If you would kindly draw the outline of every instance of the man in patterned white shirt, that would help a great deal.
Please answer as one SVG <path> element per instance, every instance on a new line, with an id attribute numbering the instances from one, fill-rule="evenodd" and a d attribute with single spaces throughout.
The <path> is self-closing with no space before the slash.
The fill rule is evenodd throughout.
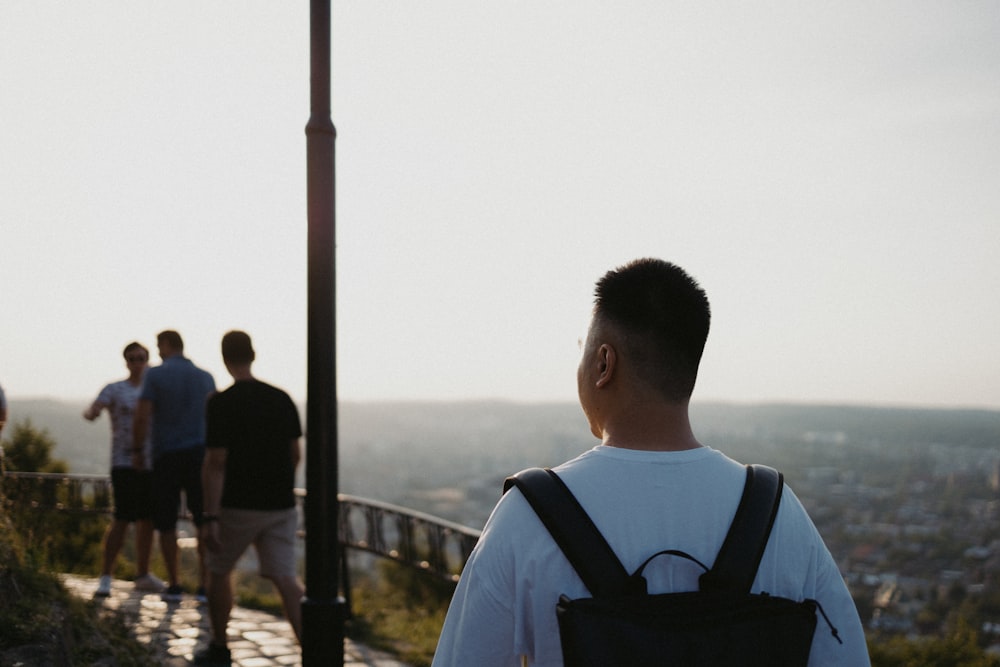
<path id="1" fill-rule="evenodd" d="M 149 351 L 137 341 L 126 345 L 123 353 L 129 373 L 128 379 L 110 383 L 103 388 L 94 402 L 83 414 L 85 420 L 94 421 L 105 408 L 111 417 L 111 475 L 115 503 L 114 518 L 104 537 L 102 571 L 95 597 L 107 597 L 110 593 L 113 567 L 131 523 L 136 523 L 137 576 L 134 583 L 136 589 L 158 592 L 163 589 L 164 583 L 148 571 L 150 559 L 153 531 L 152 514 L 151 473 L 149 469 L 139 469 L 132 466 L 132 433 L 133 415 L 139 398 L 143 375 L 148 365 Z M 145 460 L 149 461 L 149 442 L 147 437 Z"/>

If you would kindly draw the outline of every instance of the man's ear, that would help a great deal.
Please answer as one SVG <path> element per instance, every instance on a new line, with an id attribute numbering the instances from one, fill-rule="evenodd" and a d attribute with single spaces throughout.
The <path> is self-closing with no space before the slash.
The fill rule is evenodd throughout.
<path id="1" fill-rule="evenodd" d="M 599 348 L 597 352 L 597 363 L 598 377 L 596 383 L 596 387 L 602 387 L 608 385 L 613 379 L 616 369 L 617 358 L 615 349 L 609 343 L 604 343 Z"/>

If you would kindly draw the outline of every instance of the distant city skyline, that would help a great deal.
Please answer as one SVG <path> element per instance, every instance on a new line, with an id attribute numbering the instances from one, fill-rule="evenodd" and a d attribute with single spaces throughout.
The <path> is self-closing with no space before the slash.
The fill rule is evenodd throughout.
<path id="1" fill-rule="evenodd" d="M 333 121 L 337 128 L 338 386 L 341 399 L 574 401 L 577 356 L 596 280 L 607 270 L 639 256 L 659 256 L 685 267 L 703 284 L 713 305 L 713 324 L 693 401 L 830 403 L 1000 408 L 1000 111 L 1000 4 L 992 2 L 777 3 L 579 2 L 569 6 L 430 2 L 333 3 Z M 189 356 L 227 386 L 218 340 L 232 327 L 254 336 L 258 374 L 303 400 L 306 392 L 306 291 L 305 134 L 309 92 L 307 3 L 234 2 L 150 4 L 100 0 L 85 5 L 43 0 L 0 5 L 0 384 L 9 397 L 93 398 L 104 383 L 126 375 L 120 349 L 135 339 L 155 350 L 155 333 L 168 328 L 182 332 Z"/>

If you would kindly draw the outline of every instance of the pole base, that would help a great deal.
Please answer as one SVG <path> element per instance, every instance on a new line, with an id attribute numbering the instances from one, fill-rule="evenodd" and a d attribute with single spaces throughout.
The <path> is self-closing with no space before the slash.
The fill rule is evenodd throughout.
<path id="1" fill-rule="evenodd" d="M 347 614 L 347 604 L 343 597 L 328 599 L 311 599 L 307 597 L 302 599 L 302 667 L 344 667 L 344 626 Z"/>

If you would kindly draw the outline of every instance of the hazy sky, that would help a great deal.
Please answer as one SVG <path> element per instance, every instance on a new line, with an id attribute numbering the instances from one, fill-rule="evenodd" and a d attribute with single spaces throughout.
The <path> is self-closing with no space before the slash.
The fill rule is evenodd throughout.
<path id="1" fill-rule="evenodd" d="M 575 366 L 595 280 L 606 270 L 638 256 L 659 256 L 685 266 L 706 288 L 713 307 L 713 326 L 694 399 L 1000 407 L 1000 4 L 992 0 L 789 2 L 473 2 L 353 0 L 333 3 L 333 119 L 337 130 L 339 395 L 344 398 L 575 400 Z M 188 355 L 228 385 L 217 342 L 229 328 L 244 328 L 256 339 L 259 375 L 305 398 L 306 285 L 305 126 L 309 116 L 308 3 L 264 1 L 11 0 L 0 5 L 0 380 L 9 396 L 93 397 L 105 382 L 124 376 L 121 348 L 135 338 L 153 348 L 157 331 L 174 327 L 185 337 Z"/>

